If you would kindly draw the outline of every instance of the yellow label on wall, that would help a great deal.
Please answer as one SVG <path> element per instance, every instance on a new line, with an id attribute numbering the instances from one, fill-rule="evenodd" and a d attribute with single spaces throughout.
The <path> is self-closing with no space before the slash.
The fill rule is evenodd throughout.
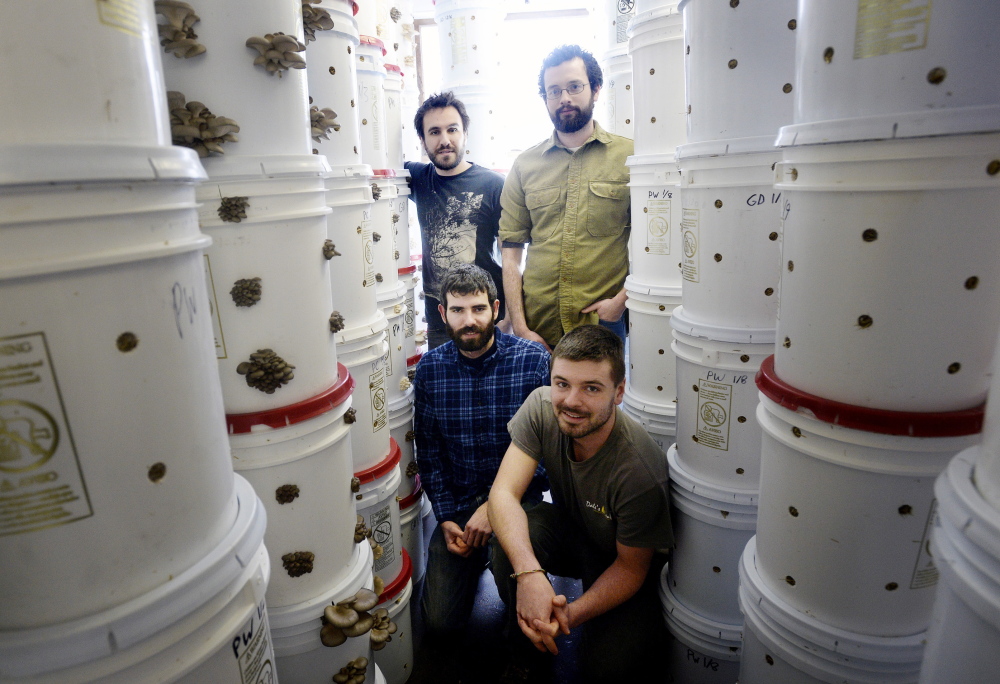
<path id="1" fill-rule="evenodd" d="M 136 0 L 96 0 L 99 20 L 103 24 L 115 29 L 140 38 L 142 34 L 142 21 L 141 14 L 137 7 Z"/>
<path id="2" fill-rule="evenodd" d="M 90 517 L 93 514 L 44 332 L 0 337 L 0 536 L 32 532 Z"/>
<path id="3" fill-rule="evenodd" d="M 859 0 L 855 33 L 854 59 L 859 59 L 925 48 L 927 43 L 931 10 L 931 0 Z"/>
<path id="4" fill-rule="evenodd" d="M 682 215 L 680 226 L 682 233 L 683 254 L 682 263 L 682 277 L 689 282 L 700 282 L 699 269 L 699 209 L 682 209 Z"/>

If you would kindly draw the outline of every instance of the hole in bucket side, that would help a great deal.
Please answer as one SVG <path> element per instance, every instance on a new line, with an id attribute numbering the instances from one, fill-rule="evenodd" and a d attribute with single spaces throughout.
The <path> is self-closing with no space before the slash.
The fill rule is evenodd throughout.
<path id="1" fill-rule="evenodd" d="M 833 47 L 827 47 L 823 54 L 823 58 L 824 62 L 828 64 L 832 63 L 834 54 L 835 52 Z"/>
<path id="2" fill-rule="evenodd" d="M 739 416 L 738 415 L 737 420 L 739 423 L 745 423 L 747 420 L 748 419 L 744 416 Z"/>
<path id="3" fill-rule="evenodd" d="M 119 335 L 116 340 L 116 346 L 119 351 L 123 353 L 127 353 L 135 349 L 138 345 L 139 341 L 137 336 L 134 333 L 126 332 Z"/>
<path id="4" fill-rule="evenodd" d="M 885 589 L 888 591 L 894 591 L 899 588 L 898 587 L 899 585 L 895 582 L 891 582 L 885 585 Z"/>
<path id="5" fill-rule="evenodd" d="M 976 289 L 979 283 L 979 278 L 976 276 L 972 276 L 967 278 L 964 284 L 965 289 L 970 290 Z"/>
<path id="6" fill-rule="evenodd" d="M 713 568 L 712 569 L 714 573 L 721 573 L 721 568 L 718 566 L 713 566 Z"/>
<path id="7" fill-rule="evenodd" d="M 746 471 L 742 468 L 736 468 L 736 470 L 735 472 L 740 475 L 743 475 L 745 472 Z"/>
<path id="8" fill-rule="evenodd" d="M 158 462 L 149 467 L 147 475 L 150 481 L 154 483 L 159 483 L 165 477 L 166 469 L 165 463 Z"/>
<path id="9" fill-rule="evenodd" d="M 796 507 L 792 506 L 788 507 L 789 514 L 793 517 L 798 517 L 799 513 Z"/>
<path id="10" fill-rule="evenodd" d="M 765 655 L 765 660 L 767 664 L 773 666 L 774 664 L 774 660 L 772 656 L 770 655 Z"/>
<path id="11" fill-rule="evenodd" d="M 948 374 L 955 374 L 959 372 L 961 368 L 961 363 L 955 362 L 948 366 L 947 370 Z"/>
<path id="12" fill-rule="evenodd" d="M 909 515 L 913 515 L 913 510 L 911 506 L 904 504 L 898 508 L 898 513 L 902 516 Z"/>
<path id="13" fill-rule="evenodd" d="M 859 328 L 864 329 L 870 328 L 873 324 L 873 319 L 870 315 L 864 314 L 859 316 L 857 320 L 857 324 Z"/>
<path id="14" fill-rule="evenodd" d="M 797 21 L 794 19 L 792 19 L 788 21 L 787 26 L 790 30 L 795 30 L 797 26 Z"/>
<path id="15" fill-rule="evenodd" d="M 281 505 L 287 504 L 292 502 L 300 495 L 300 491 L 296 484 L 284 484 L 275 489 L 275 500 Z"/>
<path id="16" fill-rule="evenodd" d="M 791 586 L 795 586 L 796 582 L 796 581 L 793 577 L 789 575 L 784 578 L 784 580 L 787 584 Z"/>

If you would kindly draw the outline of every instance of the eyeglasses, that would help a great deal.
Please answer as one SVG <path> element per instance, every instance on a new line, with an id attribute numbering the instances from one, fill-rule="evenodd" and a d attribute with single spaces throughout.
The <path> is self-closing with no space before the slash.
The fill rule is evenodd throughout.
<path id="1" fill-rule="evenodd" d="M 561 96 L 563 91 L 565 91 L 571 95 L 576 95 L 582 93 L 589 83 L 571 83 L 567 88 L 560 88 L 556 86 L 553 86 L 546 89 L 545 94 L 547 99 L 552 100 L 559 99 Z"/>

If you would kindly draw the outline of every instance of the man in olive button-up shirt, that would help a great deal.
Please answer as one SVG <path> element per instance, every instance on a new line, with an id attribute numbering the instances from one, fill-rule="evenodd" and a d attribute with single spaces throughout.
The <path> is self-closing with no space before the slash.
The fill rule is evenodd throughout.
<path id="1" fill-rule="evenodd" d="M 503 278 L 509 317 L 515 334 L 553 347 L 565 333 L 583 324 L 602 323 L 624 336 L 621 321 L 625 308 L 630 213 L 629 172 L 624 162 L 633 152 L 632 140 L 606 132 L 591 117 L 604 79 L 594 56 L 576 46 L 561 46 L 545 59 L 539 79 L 539 90 L 555 128 L 552 137 L 520 154 L 505 182 L 501 199 L 500 237 L 503 242 Z M 525 243 L 530 243 L 523 278 L 520 268 Z"/>

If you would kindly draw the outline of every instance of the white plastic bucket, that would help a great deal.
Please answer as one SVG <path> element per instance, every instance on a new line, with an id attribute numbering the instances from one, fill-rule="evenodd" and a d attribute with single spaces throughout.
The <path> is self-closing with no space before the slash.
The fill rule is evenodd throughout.
<path id="1" fill-rule="evenodd" d="M 389 438 L 385 368 L 387 362 L 386 321 L 379 311 L 380 316 L 373 327 L 345 331 L 350 334 L 342 343 L 338 342 L 338 355 L 341 363 L 345 366 L 358 385 L 358 389 L 353 398 L 352 405 L 355 422 L 351 434 L 353 467 L 355 472 L 369 468 L 383 460 L 389 454 Z"/>
<path id="2" fill-rule="evenodd" d="M 661 574 L 659 593 L 667 629 L 674 638 L 669 645 L 667 670 L 676 684 L 731 684 L 736 681 L 741 653 L 741 624 L 720 623 L 704 617 L 690 610 L 676 599 L 667 580 L 669 566 L 665 566 Z"/>
<path id="3" fill-rule="evenodd" d="M 384 86 L 385 102 L 386 106 L 385 113 L 386 124 L 385 129 L 387 152 L 386 157 L 387 167 L 394 169 L 403 169 L 402 138 L 402 120 L 403 116 L 402 89 L 403 72 L 397 64 L 387 63 L 385 66 L 387 75 Z M 394 55 L 389 59 L 395 59 Z"/>
<path id="4" fill-rule="evenodd" d="M 170 146 L 156 18 L 151 3 L 121 2 L 77 5 L 60 10 L 58 22 L 41 4 L 17 5 L 9 2 L 0 7 L 0 24 L 13 35 L 33 36 L 50 44 L 43 50 L 26 49 L 9 40 L 0 50 L 0 56 L 7 69 L 0 81 L 0 90 L 6 94 L 0 105 L 0 149 L 8 145 L 56 145 L 95 143 L 103 145 Z M 72 115 L 67 117 L 66 104 L 72 102 Z M 176 59 L 171 55 L 164 55 L 164 61 Z"/>
<path id="5" fill-rule="evenodd" d="M 424 500 L 422 489 L 418 488 L 399 501 L 400 513 L 401 538 L 403 547 L 411 561 L 413 569 L 412 574 L 413 581 L 419 583 L 424 576 L 426 568 L 427 544 L 425 540 L 422 516 Z"/>
<path id="6" fill-rule="evenodd" d="M 200 226 L 213 238 L 213 246 L 206 251 L 206 269 L 209 276 L 216 329 L 216 352 L 227 413 L 249 413 L 297 403 L 320 394 L 337 380 L 335 337 L 329 320 L 334 308 L 330 288 L 330 263 L 321 251 L 327 236 L 327 192 L 323 178 L 318 175 L 204 183 L 198 190 Z M 292 379 L 269 394 L 247 383 L 248 376 L 237 372 L 240 364 L 251 360 L 251 355 L 261 349 L 270 349 L 296 369 Z M 233 292 L 255 278 L 260 300 L 252 301 L 237 297 Z M 236 222 L 222 219 L 223 211 L 233 211 L 234 200 L 244 207 L 245 217 Z"/>
<path id="7" fill-rule="evenodd" d="M 976 477 L 976 486 L 981 495 L 987 500 L 994 509 L 1000 510 L 1000 355 L 995 353 L 992 366 L 991 393 L 994 399 L 986 401 L 984 425 L 975 467 Z"/>
<path id="8" fill-rule="evenodd" d="M 777 170 L 776 192 L 782 192 L 783 211 L 780 319 L 777 326 L 776 370 L 783 380 L 806 392 L 848 404 L 897 411 L 954 411 L 978 405 L 986 398 L 1000 315 L 1000 283 L 993 275 L 1000 260 L 1000 235 L 989 218 L 1000 211 L 1000 135 L 969 135 L 786 148 Z"/>
<path id="9" fill-rule="evenodd" d="M 662 3 L 661 7 L 635 15 L 628 30 L 628 47 L 631 58 L 633 79 L 632 98 L 635 113 L 634 134 L 636 154 L 674 156 L 676 147 L 685 142 L 687 137 L 684 74 L 684 46 L 682 17 L 676 3 Z"/>
<path id="10" fill-rule="evenodd" d="M 671 512 L 675 542 L 666 576 L 675 599 L 698 615 L 715 622 L 737 625 L 742 621 L 738 603 L 739 560 L 747 541 L 754 535 L 757 518 L 757 492 L 718 486 L 701 478 L 678 460 L 676 447 L 672 447 L 667 454 L 670 474 Z"/>
<path id="11" fill-rule="evenodd" d="M 645 402 L 631 394 L 627 387 L 622 405 L 622 411 L 641 425 L 662 450 L 665 455 L 672 444 L 676 442 L 676 405 L 672 403 L 667 405 Z"/>
<path id="12" fill-rule="evenodd" d="M 350 638 L 338 647 L 325 647 L 321 641 L 322 617 L 325 607 L 351 597 L 363 588 L 371 590 L 373 586 L 371 546 L 365 541 L 356 545 L 351 561 L 349 575 L 334 587 L 307 601 L 291 606 L 270 610 L 272 634 L 279 675 L 282 681 L 303 684 L 329 684 L 332 675 L 358 657 L 367 658 L 369 675 L 374 665 L 369 633 Z"/>
<path id="13" fill-rule="evenodd" d="M 405 286 L 399 282 L 400 296 L 392 299 L 380 301 L 379 305 L 386 317 L 388 324 L 388 339 L 389 349 L 385 372 L 386 379 L 387 401 L 391 405 L 403 398 L 410 390 L 411 383 L 407 374 L 407 360 L 404 343 L 406 306 L 405 301 Z"/>
<path id="14" fill-rule="evenodd" d="M 357 114 L 357 102 L 358 92 L 356 54 L 361 39 L 354 14 L 358 6 L 353 0 L 323 0 L 314 7 L 328 11 L 334 23 L 333 29 L 316 31 L 315 40 L 307 45 L 307 72 L 309 95 L 312 99 L 312 107 L 334 109 L 339 130 L 327 131 L 327 138 L 311 139 L 311 147 L 327 158 L 332 167 L 358 166 L 361 162 L 360 118 Z"/>
<path id="15" fill-rule="evenodd" d="M 605 129 L 611 133 L 629 138 L 634 138 L 633 74 L 631 57 L 625 44 L 614 45 L 601 61 L 604 74 L 604 84 L 601 90 L 601 97 L 607 112 Z"/>
<path id="16" fill-rule="evenodd" d="M 417 317 L 416 306 L 417 298 L 415 292 L 419 281 L 419 277 L 416 272 L 416 266 L 411 266 L 407 268 L 398 270 L 398 278 L 406 289 L 405 301 L 406 311 L 404 318 L 404 349 L 408 367 L 416 364 L 410 360 L 417 354 L 416 334 L 416 321 Z"/>
<path id="17" fill-rule="evenodd" d="M 676 396 L 675 363 L 670 344 L 670 318 L 673 311 L 680 303 L 680 288 L 644 286 L 629 276 L 625 285 L 627 293 L 626 307 L 629 311 L 629 352 L 628 389 L 632 395 L 643 401 L 664 405 L 672 404 Z"/>
<path id="18" fill-rule="evenodd" d="M 212 179 L 227 177 L 230 173 L 226 167 L 239 157 L 244 159 L 281 155 L 311 156 L 312 144 L 309 127 L 303 123 L 310 121 L 306 69 L 289 68 L 277 74 L 253 63 L 260 53 L 244 43 L 248 38 L 281 32 L 294 37 L 304 44 L 300 3 L 266 0 L 245 0 L 236 12 L 227 3 L 207 3 L 194 7 L 201 19 L 193 28 L 206 52 L 200 56 L 182 59 L 163 53 L 162 60 L 166 90 L 182 92 L 187 100 L 202 102 L 214 115 L 233 119 L 239 125 L 238 142 L 224 142 L 225 155 L 212 155 L 201 160 Z M 296 53 L 309 62 L 312 55 L 302 51 Z"/>
<path id="19" fill-rule="evenodd" d="M 202 252 L 211 241 L 198 230 L 194 190 L 188 181 L 9 186 L 0 189 L 0 471 L 0 562 L 5 580 L 0 584 L 0 630 L 30 629 L 92 615 L 148 594 L 187 570 L 218 545 L 232 525 L 237 509 L 215 358 Z M 174 164 L 177 177 L 190 179 L 198 176 L 193 155 L 166 153 L 157 158 Z"/>
<path id="20" fill-rule="evenodd" d="M 674 340 L 671 345 L 677 363 L 677 425 L 679 462 L 689 471 L 718 486 L 743 490 L 756 490 L 759 484 L 761 432 L 756 416 L 758 397 L 754 377 L 764 359 L 774 353 L 774 342 L 725 342 L 713 338 L 717 334 L 723 339 L 738 337 L 745 331 L 698 326 L 686 318 L 683 305 L 676 310 L 671 318 Z"/>
<path id="21" fill-rule="evenodd" d="M 391 635 L 391 640 L 381 649 L 374 653 L 375 660 L 386 679 L 387 684 L 404 684 L 412 674 L 414 662 L 414 638 L 412 630 L 410 603 L 413 585 L 413 569 L 411 561 L 404 548 L 403 553 L 403 567 L 398 577 L 390 584 L 386 586 L 380 597 L 379 608 L 385 608 L 388 612 L 390 620 L 396 625 L 396 632 Z"/>
<path id="22" fill-rule="evenodd" d="M 375 169 L 373 177 L 369 179 L 376 198 L 372 207 L 373 250 L 377 300 L 397 296 L 398 276 L 395 253 L 396 247 L 395 225 L 392 220 L 392 215 L 397 202 L 398 187 L 394 181 L 395 171 L 391 169 Z"/>
<path id="23" fill-rule="evenodd" d="M 410 267 L 410 224 L 409 197 L 411 193 L 409 185 L 410 172 L 400 167 L 393 181 L 396 186 L 396 199 L 391 202 L 391 217 L 393 228 L 393 235 L 395 244 L 394 255 L 398 275 L 400 270 Z"/>
<path id="24" fill-rule="evenodd" d="M 401 472 L 401 482 L 398 492 L 399 497 L 408 497 L 419 485 L 414 457 L 414 445 L 413 422 L 414 415 L 413 396 L 413 390 L 410 389 L 397 399 L 389 403 L 388 410 L 388 417 L 391 435 L 401 450 L 400 468 Z"/>
<path id="25" fill-rule="evenodd" d="M 1000 86 L 995 75 L 1000 63 L 991 55 L 985 55 L 980 47 L 990 44 L 1000 31 L 1000 17 L 990 1 L 935 3 L 932 14 L 930 0 L 887 6 L 876 3 L 844 3 L 833 0 L 808 0 L 799 4 L 801 28 L 797 32 L 797 48 L 795 125 L 782 129 L 781 144 L 804 144 L 995 131 L 1000 129 Z"/>
<path id="26" fill-rule="evenodd" d="M 507 138 L 508 128 L 503 116 L 503 103 L 499 97 L 497 88 L 487 85 L 488 81 L 481 81 L 476 85 L 461 85 L 452 89 L 455 95 L 465 105 L 470 122 L 467 132 L 466 149 L 466 160 L 490 169 L 505 168 L 508 164 L 507 158 L 508 150 Z"/>
<path id="27" fill-rule="evenodd" d="M 917 679 L 926 634 L 922 632 L 898 637 L 878 637 L 854 633 L 830 626 L 784 601 L 783 597 L 772 591 L 756 552 L 755 540 L 751 539 L 744 552 L 740 568 L 740 606 L 744 613 L 743 652 L 739 676 L 740 684 L 913 684 Z"/>
<path id="28" fill-rule="evenodd" d="M 403 554 L 397 497 L 401 476 L 399 467 L 400 449 L 393 439 L 391 441 L 390 454 L 381 462 L 369 469 L 355 473 L 355 477 L 360 480 L 360 491 L 355 494 L 357 514 L 363 518 L 366 525 L 372 532 L 372 539 L 382 547 L 382 555 L 373 561 L 373 573 L 384 580 L 387 586 L 401 573 L 403 565 Z"/>
<path id="29" fill-rule="evenodd" d="M 423 522 L 424 540 L 425 549 L 429 541 L 434 530 L 437 526 L 437 521 L 434 514 L 432 505 L 428 496 L 424 496 L 422 505 L 421 518 Z"/>
<path id="30" fill-rule="evenodd" d="M 627 158 L 626 163 L 630 171 L 630 180 L 629 184 L 633 217 L 629 245 L 631 279 L 636 282 L 660 287 L 680 287 L 682 283 L 681 272 L 682 247 L 680 226 L 681 200 L 679 193 L 680 172 L 672 154 L 662 155 L 638 155 Z"/>
<path id="31" fill-rule="evenodd" d="M 370 167 L 338 167 L 326 178 L 327 202 L 332 211 L 327 218 L 327 235 L 335 252 L 330 259 L 330 276 L 334 310 L 340 313 L 344 320 L 344 330 L 349 330 L 372 323 L 380 316 L 377 308 L 372 217 L 373 199 L 369 181 Z M 342 331 L 337 336 L 338 345 L 343 335 Z"/>
<path id="32" fill-rule="evenodd" d="M 935 486 L 939 507 L 931 542 L 931 549 L 941 574 L 926 640 L 920 683 L 927 684 L 942 682 L 986 682 L 995 678 L 1000 662 L 996 646 L 1000 641 L 1000 514 L 977 490 L 978 470 L 973 467 L 982 448 L 977 446 L 960 453 L 940 476 Z"/>
<path id="33" fill-rule="evenodd" d="M 442 0 L 435 3 L 434 16 L 441 36 L 446 36 L 450 39 L 439 41 L 441 53 L 441 74 L 443 87 L 447 89 L 464 85 L 477 85 L 494 82 L 499 73 L 499 28 L 506 14 L 506 9 L 501 4 L 484 0 Z"/>
<path id="34" fill-rule="evenodd" d="M 357 51 L 358 107 L 358 116 L 360 123 L 361 150 L 362 162 L 377 170 L 390 168 L 387 147 L 385 82 L 387 78 L 384 59 L 385 51 L 382 41 L 377 38 L 362 33 Z"/>
<path id="35" fill-rule="evenodd" d="M 781 150 L 702 157 L 686 157 L 690 146 L 682 146 L 679 150 L 681 212 L 679 222 L 683 246 L 682 268 L 684 309 L 692 319 L 706 324 L 733 328 L 774 329 L 776 322 L 781 255 L 780 226 L 781 191 L 773 189 L 773 167 L 781 158 Z"/>
<path id="36" fill-rule="evenodd" d="M 267 603 L 271 608 L 296 604 L 315 596 L 341 581 L 347 572 L 354 545 L 355 502 L 349 485 L 353 476 L 350 425 L 344 420 L 356 382 L 342 365 L 340 380 L 325 393 L 297 405 L 262 413 L 228 417 L 234 468 L 254 486 L 268 513 L 267 543 L 272 555 L 271 580 L 267 594 Z M 309 551 L 314 556 L 307 569 L 286 564 L 286 555 Z"/>
<path id="37" fill-rule="evenodd" d="M 241 684 L 247 681 L 270 681 L 275 672 L 264 597 L 269 575 L 268 553 L 263 544 L 266 514 L 249 484 L 236 475 L 234 486 L 239 503 L 236 518 L 223 538 L 196 563 L 149 592 L 98 613 L 46 627 L 0 632 L 0 676 L 6 682 L 41 684 L 73 684 L 98 681 L 119 684 L 151 684 L 162 682 Z"/>
<path id="38" fill-rule="evenodd" d="M 688 110 L 687 119 L 688 142 L 692 142 L 761 136 L 774 136 L 780 127 L 792 122 L 795 94 L 795 37 L 797 0 L 777 0 L 770 2 L 721 2 L 710 0 L 683 0 L 678 4 L 684 20 L 685 66 Z"/>
<path id="39" fill-rule="evenodd" d="M 831 627 L 874 636 L 901 636 L 926 630 L 938 575 L 927 544 L 934 513 L 933 481 L 957 452 L 975 442 L 983 413 L 929 414 L 896 414 L 836 405 L 799 392 L 775 378 L 771 358 L 765 361 L 758 376 L 761 403 L 756 414 L 763 431 L 757 541 L 759 567 L 764 582 L 786 602 Z"/>

